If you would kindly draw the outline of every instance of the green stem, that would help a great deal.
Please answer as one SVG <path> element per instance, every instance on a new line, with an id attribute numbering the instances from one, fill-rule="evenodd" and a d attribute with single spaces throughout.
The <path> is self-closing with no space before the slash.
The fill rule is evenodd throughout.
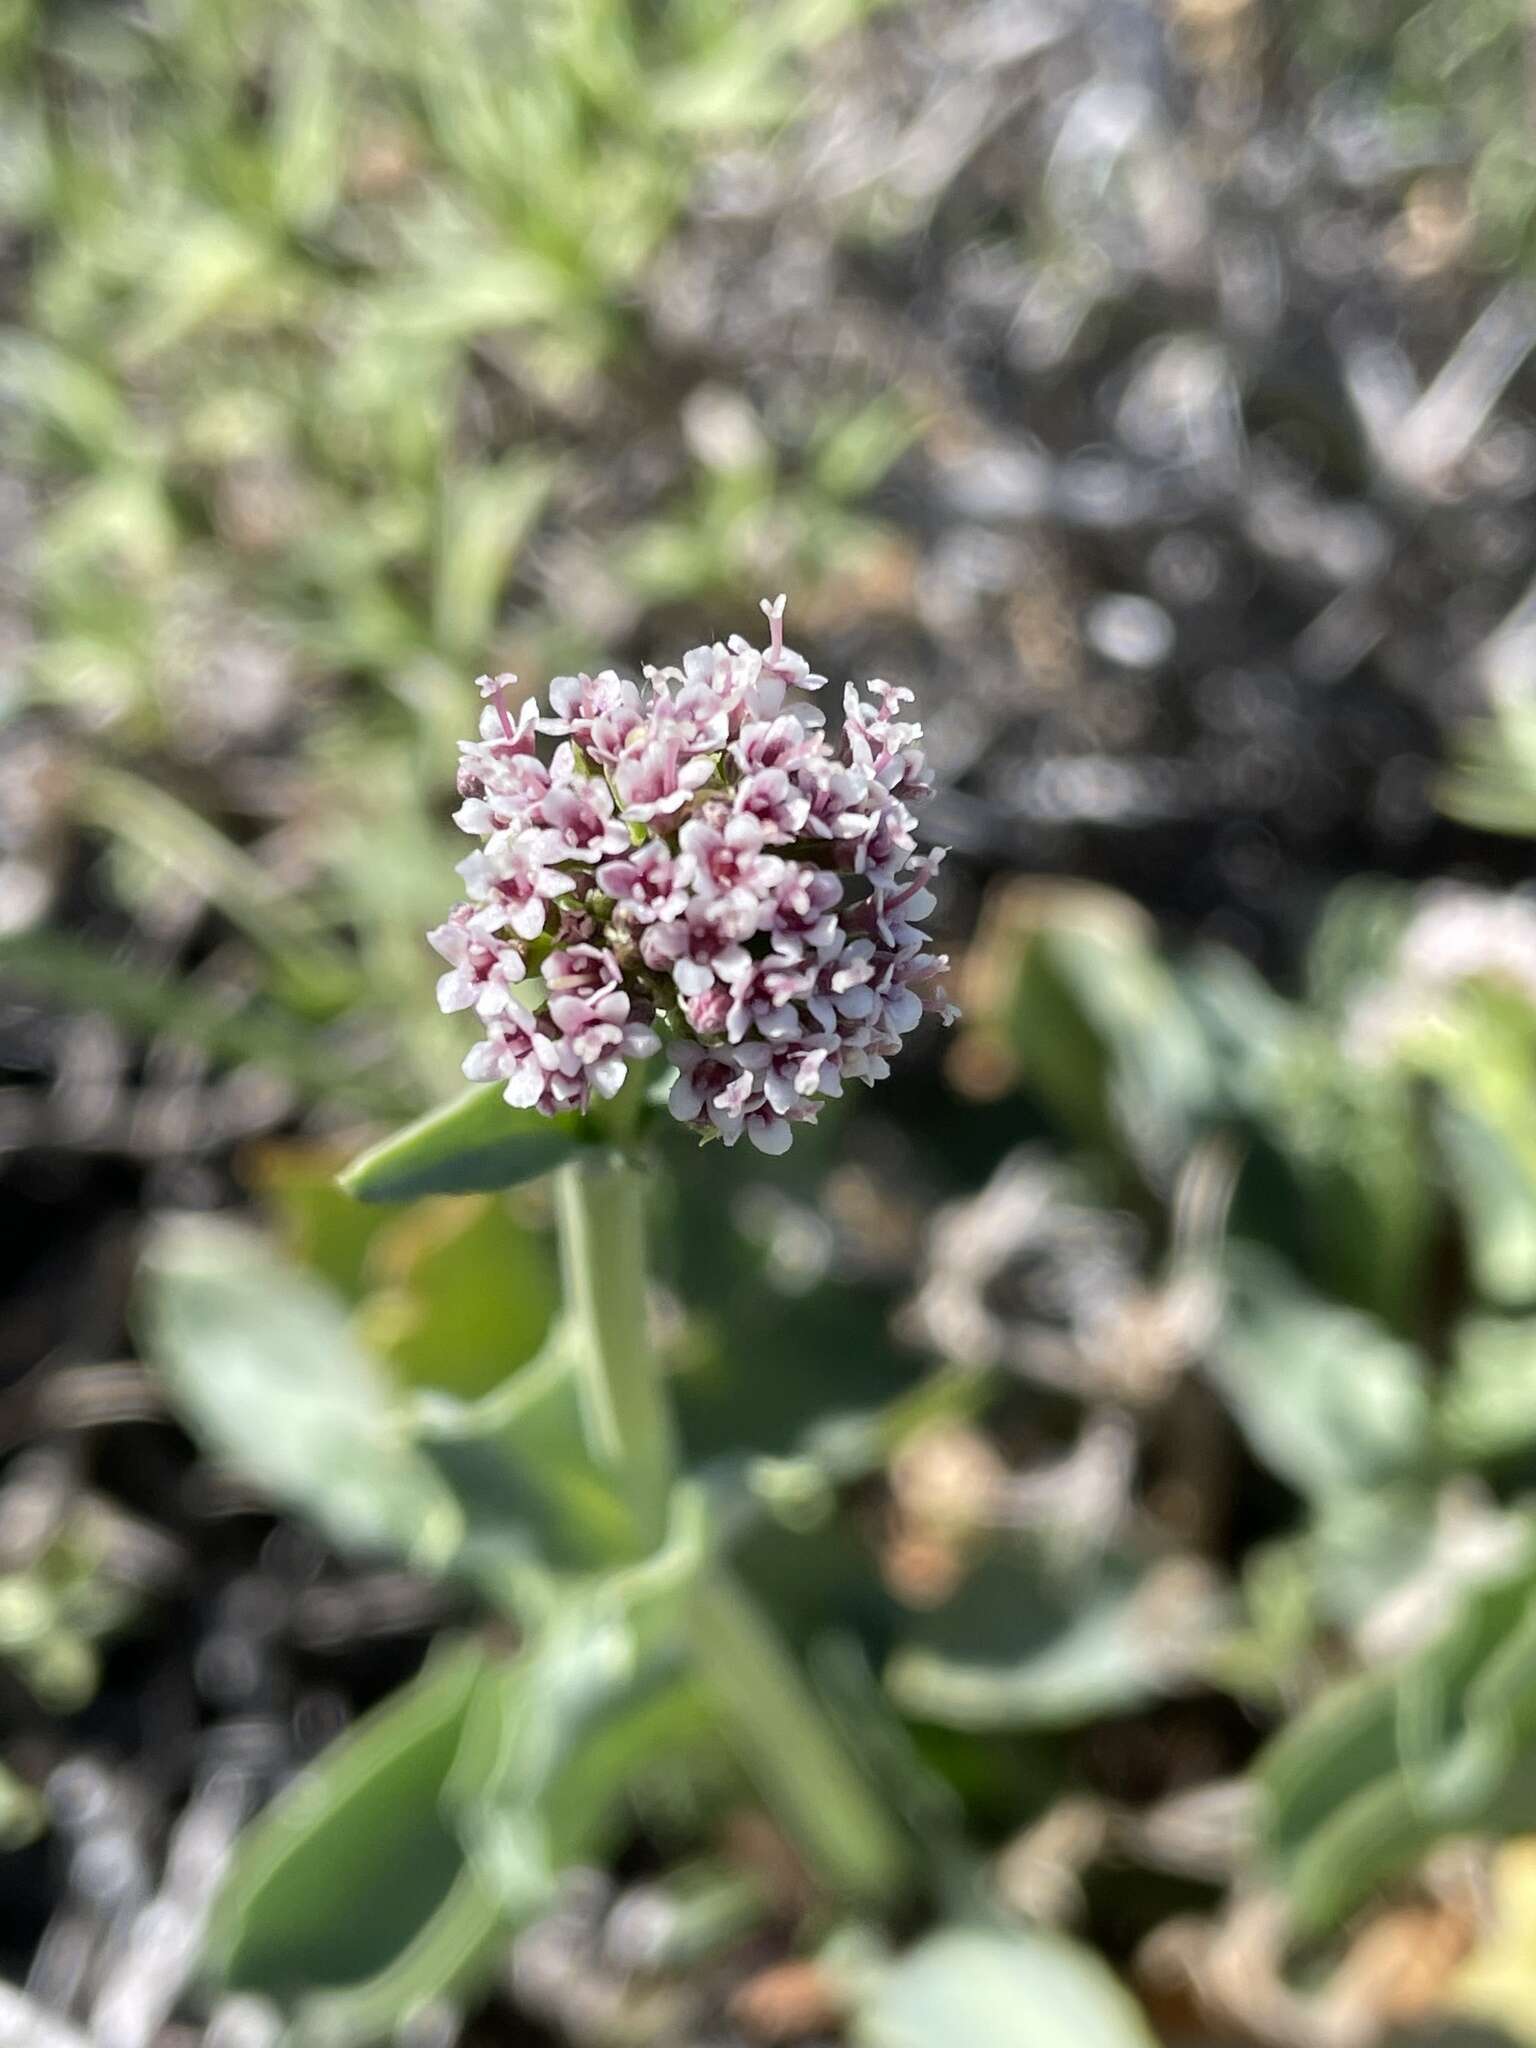
<path id="1" fill-rule="evenodd" d="M 692 1617 L 693 1652 L 724 1719 L 730 1739 L 757 1788 L 823 1881 L 846 1897 L 871 1902 L 889 1899 L 902 1890 L 910 1863 L 906 1843 L 832 1725 L 776 1630 L 734 1573 L 706 1571 L 695 1592 Z"/>
<path id="2" fill-rule="evenodd" d="M 872 1902 L 900 1892 L 910 1863 L 904 1839 L 821 1708 L 797 1664 L 738 1577 L 722 1567 L 705 1570 L 695 1591 L 689 1625 L 692 1653 L 745 1769 L 824 1883 L 846 1896 Z M 678 1459 L 675 1426 L 649 1336 L 641 1175 L 613 1154 L 595 1151 L 559 1172 L 558 1211 L 566 1302 L 577 1329 L 578 1387 L 589 1451 L 630 1501 L 646 1542 L 661 1543 Z"/>
<path id="3" fill-rule="evenodd" d="M 672 1417 L 653 1354 L 648 1319 L 642 1176 L 615 1154 L 596 1151 L 563 1167 L 558 1177 L 558 1213 L 565 1301 L 578 1335 L 578 1391 L 588 1448 L 596 1463 L 615 1479 L 634 1512 L 643 1539 L 652 1546 L 662 1539 L 676 1455 Z"/>

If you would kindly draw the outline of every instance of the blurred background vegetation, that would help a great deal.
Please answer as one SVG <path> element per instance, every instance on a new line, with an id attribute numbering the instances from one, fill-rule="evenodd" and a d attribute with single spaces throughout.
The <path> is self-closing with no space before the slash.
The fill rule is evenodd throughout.
<path id="1" fill-rule="evenodd" d="M 362 1212 L 330 1180 L 358 1139 L 452 1090 L 464 1034 L 433 1011 L 424 931 L 450 898 L 450 772 L 477 671 L 636 662 L 743 627 L 776 589 L 817 668 L 914 685 L 943 788 L 932 810 L 967 1021 L 782 1163 L 679 1151 L 658 1235 L 664 1335 L 697 1464 L 743 1470 L 764 1509 L 744 1560 L 940 1867 L 1017 1921 L 1077 1942 L 1004 1965 L 912 1925 L 842 1927 L 717 1757 L 636 1794 L 613 1858 L 493 1963 L 486 1992 L 387 2017 L 416 2048 L 545 2040 L 1331 2048 L 1536 2043 L 1536 898 L 1522 891 L 1536 828 L 1535 38 L 1524 0 L 535 0 L 66 0 L 0 3 L 0 1205 L 8 1248 L 0 1331 L 0 1978 L 0 2039 L 53 2048 L 272 2048 L 282 2023 L 262 1984 L 209 1997 L 191 1983 L 206 1898 L 241 1820 L 474 1615 L 462 1588 L 391 1556 L 392 1514 L 420 1517 L 414 1466 L 335 1477 L 347 1406 L 389 1419 L 420 1389 L 472 1400 L 540 1348 L 556 1299 L 548 1219 L 538 1194 Z M 245 1218 L 220 1287 L 178 1317 L 132 1312 L 141 1260 L 186 1210 Z M 356 1857 L 354 1919 L 388 1918 Z M 1138 2002 L 1110 2000 L 1093 1950 Z"/>

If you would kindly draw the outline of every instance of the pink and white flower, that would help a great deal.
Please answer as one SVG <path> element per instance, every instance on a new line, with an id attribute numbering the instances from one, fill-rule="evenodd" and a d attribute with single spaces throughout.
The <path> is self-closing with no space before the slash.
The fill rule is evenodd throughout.
<path id="1" fill-rule="evenodd" d="M 683 914 L 689 899 L 688 878 L 684 867 L 663 839 L 648 840 L 625 856 L 605 863 L 597 869 L 597 885 L 614 900 L 615 906 L 625 912 L 627 921 L 637 926 L 675 919 Z"/>
<path id="2" fill-rule="evenodd" d="M 475 1013 L 484 1034 L 464 1061 L 470 1078 L 495 1082 L 513 1104 L 556 1115 L 618 1092 L 631 1065 L 664 1049 L 676 1072 L 668 1103 L 674 1117 L 703 1135 L 777 1154 L 849 1080 L 875 1081 L 923 1014 L 954 1015 L 933 983 L 947 963 L 926 948 L 938 853 L 917 856 L 913 808 L 930 789 L 919 727 L 901 715 L 911 693 L 883 682 L 847 688 L 837 735 L 801 694 L 824 683 L 783 641 L 783 598 L 765 604 L 770 644 L 760 650 L 738 637 L 689 650 L 678 667 L 645 670 L 641 685 L 610 671 L 555 679 L 547 714 L 531 698 L 511 708 L 515 676 L 482 677 L 478 738 L 460 744 L 458 824 L 482 843 L 460 866 L 468 898 L 428 938 L 449 965 L 437 988 L 443 1009 Z"/>
<path id="3" fill-rule="evenodd" d="M 555 781 L 531 812 L 531 822 L 543 829 L 543 848 L 547 858 L 593 865 L 624 850 L 630 844 L 628 832 L 616 815 L 614 794 L 605 779 L 574 776 Z"/>
<path id="4" fill-rule="evenodd" d="M 615 767 L 614 786 L 626 820 L 636 823 L 646 823 L 681 810 L 714 773 L 709 758 L 687 754 L 680 738 L 667 726 L 639 746 L 629 745 Z"/>
<path id="5" fill-rule="evenodd" d="M 458 906 L 447 922 L 427 933 L 429 943 L 450 965 L 450 971 L 439 978 L 436 991 L 440 1010 L 448 1013 L 474 1008 L 484 1014 L 487 1004 L 496 1009 L 504 1007 L 504 991 L 510 983 L 522 980 L 524 969 L 523 956 L 488 927 L 484 914 L 468 903 Z"/>

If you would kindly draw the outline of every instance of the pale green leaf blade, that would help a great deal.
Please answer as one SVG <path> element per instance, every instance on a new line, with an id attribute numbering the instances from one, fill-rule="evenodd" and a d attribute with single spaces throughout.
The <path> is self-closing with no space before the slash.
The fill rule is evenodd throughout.
<path id="1" fill-rule="evenodd" d="M 307 2033 L 343 2048 L 378 2041 L 402 2013 L 472 1980 L 507 1932 L 503 1912 L 468 1861 L 446 1808 L 445 1789 L 456 1772 L 474 1702 L 493 1676 L 479 1650 L 468 1648 L 443 1658 L 345 1735 L 294 1781 L 243 1837 L 212 1913 L 205 1952 L 220 1981 L 297 2007 Z"/>
<path id="2" fill-rule="evenodd" d="M 146 1247 L 138 1314 L 147 1357 L 189 1427 L 212 1454 L 279 1502 L 310 1514 L 343 1548 L 397 1550 L 425 1569 L 445 1566 L 456 1550 L 462 1528 L 459 1513 L 443 1482 L 407 1440 L 391 1388 L 351 1335 L 344 1307 L 326 1288 L 286 1263 L 255 1233 L 222 1219 L 183 1216 L 163 1223 Z"/>
<path id="3" fill-rule="evenodd" d="M 583 1142 L 581 1120 L 572 1113 L 553 1117 L 508 1107 L 495 1085 L 479 1085 L 363 1152 L 340 1176 L 342 1186 L 359 1200 L 381 1202 L 409 1201 L 426 1194 L 483 1192 L 508 1187 L 541 1177 L 577 1155 Z"/>
<path id="4" fill-rule="evenodd" d="M 1000 1930 L 948 1927 L 926 1937 L 882 1975 L 858 2013 L 852 2035 L 859 2048 L 936 2048 L 939 2043 L 991 2048 L 1155 2048 L 1155 2038 L 1135 2002 L 1094 1954 L 1058 1935 L 1035 1929 Z"/>
<path id="5" fill-rule="evenodd" d="M 1429 1456 L 1430 1422 L 1427 1367 L 1421 1355 L 1371 1317 L 1314 1294 L 1280 1262 L 1248 1246 L 1231 1254 L 1232 1290 L 1227 1318 L 1205 1369 L 1257 1455 L 1301 1494 L 1316 1500 L 1414 1473 Z"/>

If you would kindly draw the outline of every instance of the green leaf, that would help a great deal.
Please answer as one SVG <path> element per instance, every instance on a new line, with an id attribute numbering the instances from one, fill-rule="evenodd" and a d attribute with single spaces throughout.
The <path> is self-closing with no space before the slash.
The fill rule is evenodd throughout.
<path id="1" fill-rule="evenodd" d="M 571 1112 L 554 1117 L 508 1107 L 494 1083 L 477 1086 L 363 1152 L 340 1176 L 341 1185 L 360 1201 L 407 1202 L 425 1194 L 482 1192 L 512 1186 L 543 1176 L 576 1155 L 584 1141 L 581 1119 Z"/>
<path id="2" fill-rule="evenodd" d="M 1439 1839 L 1476 1830 L 1485 1823 L 1508 1776 L 1511 1754 L 1484 1730 L 1475 1730 L 1428 1765 L 1408 1772 L 1399 1769 L 1367 1786 L 1343 1807 L 1306 1843 L 1289 1875 L 1287 1888 L 1299 1930 L 1308 1933 L 1324 1933 L 1427 1855 Z"/>
<path id="3" fill-rule="evenodd" d="M 368 1291 L 370 1256 L 375 1241 L 392 1220 L 390 1212 L 359 1205 L 336 1184 L 337 1157 L 329 1148 L 292 1141 L 276 1141 L 256 1148 L 242 1163 L 242 1178 L 258 1197 L 289 1257 L 339 1292 L 348 1302 L 356 1302 Z"/>
<path id="4" fill-rule="evenodd" d="M 1467 1103 L 1443 1097 L 1435 1105 L 1435 1128 L 1462 1220 L 1475 1284 L 1481 1296 L 1504 1307 L 1526 1306 L 1536 1300 L 1536 1186 L 1522 1153 L 1511 1144 L 1505 1130 Z"/>
<path id="5" fill-rule="evenodd" d="M 968 1730 L 1069 1726 L 1143 1703 L 1169 1688 L 1194 1647 L 1187 1637 L 1174 1657 L 1166 1619 L 1140 1597 L 1145 1590 L 1128 1564 L 1114 1562 L 1080 1578 L 1000 1555 L 980 1565 L 949 1601 L 915 1620 L 887 1666 L 886 1682 L 901 1711 L 925 1721 Z"/>
<path id="6" fill-rule="evenodd" d="M 377 2043 L 407 2011 L 468 1983 L 485 1967 L 508 1929 L 504 1909 L 465 1856 L 444 1797 L 451 1775 L 467 1797 L 460 1752 L 475 1702 L 498 1678 L 477 1648 L 439 1658 L 421 1677 L 357 1724 L 286 1789 L 242 1838 L 211 1915 L 205 1953 L 222 1983 L 297 2006 L 301 2039 L 341 2048 Z"/>
<path id="7" fill-rule="evenodd" d="M 558 1301 L 556 1263 L 549 1235 L 516 1218 L 503 1198 L 431 1197 L 401 1213 L 386 1213 L 368 1263 L 375 1286 L 361 1307 L 359 1326 L 371 1350 L 400 1382 L 471 1398 L 493 1391 L 540 1351 L 549 1333 Z M 333 1186 L 334 1197 L 356 1216 L 378 1218 L 381 1211 L 351 1201 Z"/>
<path id="8" fill-rule="evenodd" d="M 443 1395 L 423 1396 L 418 1411 L 416 1442 L 441 1472 L 464 1516 L 463 1564 L 497 1601 L 521 1608 L 543 1572 L 584 1573 L 634 1554 L 636 1535 L 632 1513 L 608 1474 L 595 1464 L 587 1447 L 567 1329 L 558 1326 L 541 1356 L 492 1393 L 471 1404 Z"/>
<path id="9" fill-rule="evenodd" d="M 1250 1246 L 1231 1252 L 1233 1286 L 1228 1315 L 1205 1368 L 1259 1458 L 1304 1496 L 1316 1499 L 1412 1473 L 1428 1456 L 1430 1415 L 1425 1362 L 1419 1353 L 1365 1314 L 1339 1307 L 1313 1294 L 1278 1261 Z"/>
<path id="10" fill-rule="evenodd" d="M 1028 1082 L 1063 1125 L 1079 1140 L 1124 1150 L 1153 1175 L 1170 1170 L 1187 1149 L 1194 1127 L 1210 1100 L 1215 1077 L 1204 1035 L 1179 985 L 1155 949 L 1151 928 L 1132 904 L 1106 890 L 1020 887 L 1012 909 L 1004 902 L 994 949 L 1013 953 L 1011 997 L 1005 1006 L 1007 1030 Z"/>
<path id="11" fill-rule="evenodd" d="M 1451 1834 L 1519 1831 L 1536 1823 L 1536 1776 L 1528 1740 L 1536 1722 L 1536 1621 L 1530 1613 L 1533 1555 L 1528 1532 L 1520 1556 L 1495 1577 L 1464 1596 L 1451 1624 L 1397 1673 L 1375 1673 L 1330 1692 L 1275 1739 L 1253 1768 L 1263 1801 L 1262 1838 L 1270 1868 L 1287 1890 L 1298 1927 L 1323 1932 Z"/>
<path id="12" fill-rule="evenodd" d="M 629 1788 L 660 1757 L 671 1763 L 712 1739 L 712 1723 L 702 1688 L 685 1656 L 683 1629 L 688 1603 L 704 1559 L 706 1532 L 702 1500 L 686 1489 L 676 1497 L 673 1527 L 660 1550 L 630 1567 L 612 1571 L 566 1593 L 538 1624 L 522 1657 L 497 1675 L 497 1687 L 484 1698 L 451 1790 L 466 1840 L 485 1878 L 515 1918 L 539 1909 L 550 1895 L 560 1871 L 575 1861 L 597 1861 L 614 1852 Z"/>
<path id="13" fill-rule="evenodd" d="M 343 1548 L 394 1549 L 426 1568 L 443 1568 L 456 1551 L 462 1527 L 458 1508 L 429 1463 L 408 1444 L 391 1389 L 372 1360 L 357 1347 L 341 1302 L 320 1284 L 283 1262 L 257 1234 L 222 1219 L 183 1217 L 162 1223 L 146 1248 L 138 1306 L 146 1354 L 187 1424 L 215 1456 L 283 1504 L 310 1514 Z"/>
<path id="14" fill-rule="evenodd" d="M 1439 1423 L 1443 1439 L 1452 1457 L 1473 1462 L 1511 1456 L 1536 1448 L 1536 1317 L 1507 1318 L 1489 1315 L 1466 1318 L 1456 1329 L 1452 1368 L 1441 1395 Z"/>
<path id="15" fill-rule="evenodd" d="M 1266 1803 L 1265 1841 L 1269 1853 L 1283 1873 L 1328 1818 L 1363 1788 L 1394 1769 L 1397 1755 L 1396 1701 L 1391 1675 L 1382 1673 L 1353 1679 L 1326 1692 L 1310 1710 L 1286 1727 L 1262 1754 L 1255 1773 Z"/>
<path id="16" fill-rule="evenodd" d="M 859 2048 L 935 2048 L 942 2043 L 978 2048 L 1155 2048 L 1155 2037 L 1137 2004 L 1095 1954 L 1060 1936 L 1037 1929 L 997 1930 L 951 1926 L 927 1936 L 883 1973 L 857 2012 L 851 2036 Z"/>

